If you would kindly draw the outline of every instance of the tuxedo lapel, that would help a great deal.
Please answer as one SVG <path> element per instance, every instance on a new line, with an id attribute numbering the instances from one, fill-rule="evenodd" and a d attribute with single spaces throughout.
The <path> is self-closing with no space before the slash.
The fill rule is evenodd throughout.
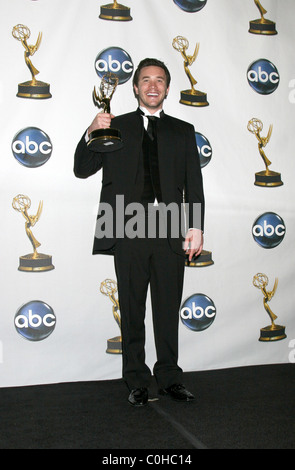
<path id="1" fill-rule="evenodd" d="M 126 202 L 130 202 L 130 198 L 136 182 L 140 159 L 143 159 L 142 147 L 143 135 L 144 130 L 142 117 L 139 110 L 129 114 L 128 118 L 123 121 L 121 129 L 123 140 L 123 148 L 122 157 L 124 161 L 122 161 L 123 167 L 122 172 L 119 176 L 124 187 L 127 200 Z M 118 121 L 118 128 L 122 124 Z"/>
<path id="2" fill-rule="evenodd" d="M 130 132 L 132 136 L 132 142 L 133 140 L 132 148 L 130 152 L 130 165 L 128 165 L 130 170 L 129 180 L 131 185 L 134 185 L 136 180 L 137 172 L 139 164 L 139 158 L 143 159 L 142 148 L 143 136 L 144 130 L 142 117 L 138 109 L 132 116 L 130 124 Z"/>

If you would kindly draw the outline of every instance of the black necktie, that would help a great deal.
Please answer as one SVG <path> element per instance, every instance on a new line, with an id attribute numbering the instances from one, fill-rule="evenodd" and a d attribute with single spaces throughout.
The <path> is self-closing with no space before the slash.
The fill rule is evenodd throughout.
<path id="1" fill-rule="evenodd" d="M 159 119 L 154 116 L 147 116 L 148 120 L 148 123 L 147 132 L 151 140 L 155 140 L 154 139 L 156 135 L 156 119 Z"/>

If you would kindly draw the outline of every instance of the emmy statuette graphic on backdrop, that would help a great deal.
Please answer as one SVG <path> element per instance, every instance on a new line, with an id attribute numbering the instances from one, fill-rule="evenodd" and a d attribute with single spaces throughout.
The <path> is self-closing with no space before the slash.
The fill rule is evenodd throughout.
<path id="1" fill-rule="evenodd" d="M 181 53 L 184 60 L 184 69 L 187 76 L 189 80 L 191 85 L 191 89 L 187 90 L 181 91 L 181 96 L 180 103 L 191 106 L 203 107 L 209 105 L 207 98 L 207 94 L 203 92 L 197 90 L 193 87 L 197 84 L 197 82 L 190 72 L 189 67 L 193 64 L 197 57 L 199 50 L 200 45 L 197 42 L 194 53 L 191 57 L 185 53 L 189 46 L 189 43 L 187 39 L 181 36 L 178 36 L 173 39 L 172 45 L 174 49 Z"/>
<path id="2" fill-rule="evenodd" d="M 269 170 L 269 166 L 271 165 L 271 161 L 267 157 L 263 149 L 268 143 L 270 139 L 272 132 L 273 127 L 271 123 L 268 133 L 266 137 L 261 137 L 260 133 L 263 129 L 263 125 L 260 119 L 252 118 L 248 123 L 247 127 L 249 131 L 255 135 L 258 141 L 258 146 L 259 152 L 265 164 L 266 170 L 255 173 L 255 180 L 254 185 L 258 186 L 267 187 L 277 187 L 283 185 L 283 183 L 281 180 L 281 174 L 277 172 Z"/>
<path id="3" fill-rule="evenodd" d="M 24 54 L 25 62 L 31 73 L 32 77 L 30 81 L 23 82 L 18 85 L 18 92 L 16 96 L 23 98 L 40 99 L 45 99 L 53 97 L 50 92 L 50 85 L 41 81 L 35 79 L 36 75 L 40 73 L 34 66 L 31 61 L 30 57 L 34 55 L 39 48 L 41 41 L 42 37 L 42 33 L 39 32 L 37 40 L 35 45 L 28 45 L 27 41 L 30 37 L 31 31 L 26 25 L 18 24 L 12 28 L 12 36 L 16 39 L 21 42 L 25 50 Z"/>
<path id="4" fill-rule="evenodd" d="M 20 262 L 18 270 L 28 272 L 42 272 L 51 270 L 55 269 L 52 263 L 52 256 L 46 254 L 42 254 L 37 252 L 37 248 L 42 245 L 37 240 L 31 231 L 31 227 L 35 226 L 39 219 L 40 218 L 44 202 L 40 201 L 36 215 L 29 215 L 28 210 L 31 206 L 31 202 L 30 197 L 20 194 L 13 198 L 12 205 L 13 209 L 21 213 L 25 219 L 25 227 L 26 233 L 33 247 L 33 253 L 21 256 L 19 260 Z"/>
<path id="5" fill-rule="evenodd" d="M 99 151 L 114 150 L 118 148 L 122 145 L 121 135 L 119 130 L 111 128 L 104 129 L 97 129 L 91 132 L 89 136 L 88 146 L 91 150 L 99 152 Z M 110 103 L 119 81 L 118 77 L 114 74 L 109 72 L 102 76 L 99 92 L 97 92 L 95 86 L 93 92 L 93 100 L 96 107 L 103 108 L 103 113 L 110 113 Z"/>
<path id="6" fill-rule="evenodd" d="M 117 2 L 117 0 L 114 0 L 113 4 L 109 4 L 102 6 L 101 7 L 99 18 L 106 20 L 121 21 L 128 21 L 132 20 L 132 18 L 130 14 L 130 8 L 122 5 Z"/>
<path id="7" fill-rule="evenodd" d="M 116 299 L 115 294 L 117 291 L 117 285 L 115 281 L 110 279 L 106 279 L 101 282 L 100 288 L 100 292 L 105 295 L 111 300 L 113 304 L 112 308 L 113 316 L 121 332 L 121 321 L 120 314 L 118 313 L 120 309 L 118 299 Z M 112 338 L 107 341 L 107 348 L 106 352 L 112 354 L 122 354 L 122 336 L 117 336 Z"/>
<path id="8" fill-rule="evenodd" d="M 249 32 L 254 34 L 267 35 L 275 35 L 277 34 L 275 22 L 265 19 L 264 16 L 267 12 L 261 4 L 259 0 L 254 0 L 255 3 L 260 13 L 261 17 L 262 18 L 250 21 L 249 26 Z"/>
<path id="9" fill-rule="evenodd" d="M 259 341 L 265 341 L 263 342 L 272 341 L 276 341 L 281 340 L 287 337 L 285 333 L 285 326 L 276 325 L 274 321 L 278 318 L 272 311 L 269 306 L 268 303 L 273 297 L 276 291 L 278 283 L 278 279 L 276 278 L 272 291 L 267 291 L 266 287 L 268 284 L 268 278 L 265 274 L 257 273 L 253 278 L 253 285 L 261 290 L 263 295 L 263 304 L 266 311 L 270 317 L 271 321 L 271 325 L 261 328 Z"/>

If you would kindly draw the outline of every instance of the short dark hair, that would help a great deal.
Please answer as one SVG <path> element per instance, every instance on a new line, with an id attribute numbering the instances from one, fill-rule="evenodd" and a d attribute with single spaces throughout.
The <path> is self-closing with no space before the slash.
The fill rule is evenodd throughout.
<path id="1" fill-rule="evenodd" d="M 134 74 L 133 79 L 133 85 L 138 86 L 139 75 L 141 70 L 145 67 L 152 66 L 156 66 L 161 68 L 164 70 L 166 77 L 167 84 L 167 88 L 169 87 L 171 79 L 170 73 L 166 65 L 161 61 L 157 59 L 153 58 L 146 58 L 141 61 L 138 66 Z"/>

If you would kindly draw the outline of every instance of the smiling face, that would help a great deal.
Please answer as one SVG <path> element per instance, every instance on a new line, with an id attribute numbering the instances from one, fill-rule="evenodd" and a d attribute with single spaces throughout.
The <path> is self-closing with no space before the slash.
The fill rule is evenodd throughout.
<path id="1" fill-rule="evenodd" d="M 168 94 L 169 88 L 167 85 L 167 81 L 165 71 L 161 67 L 155 66 L 146 66 L 141 69 L 138 79 L 138 85 L 134 85 L 134 89 L 137 96 L 139 102 L 139 106 L 145 107 L 149 112 L 154 113 L 161 108 L 164 100 Z"/>

